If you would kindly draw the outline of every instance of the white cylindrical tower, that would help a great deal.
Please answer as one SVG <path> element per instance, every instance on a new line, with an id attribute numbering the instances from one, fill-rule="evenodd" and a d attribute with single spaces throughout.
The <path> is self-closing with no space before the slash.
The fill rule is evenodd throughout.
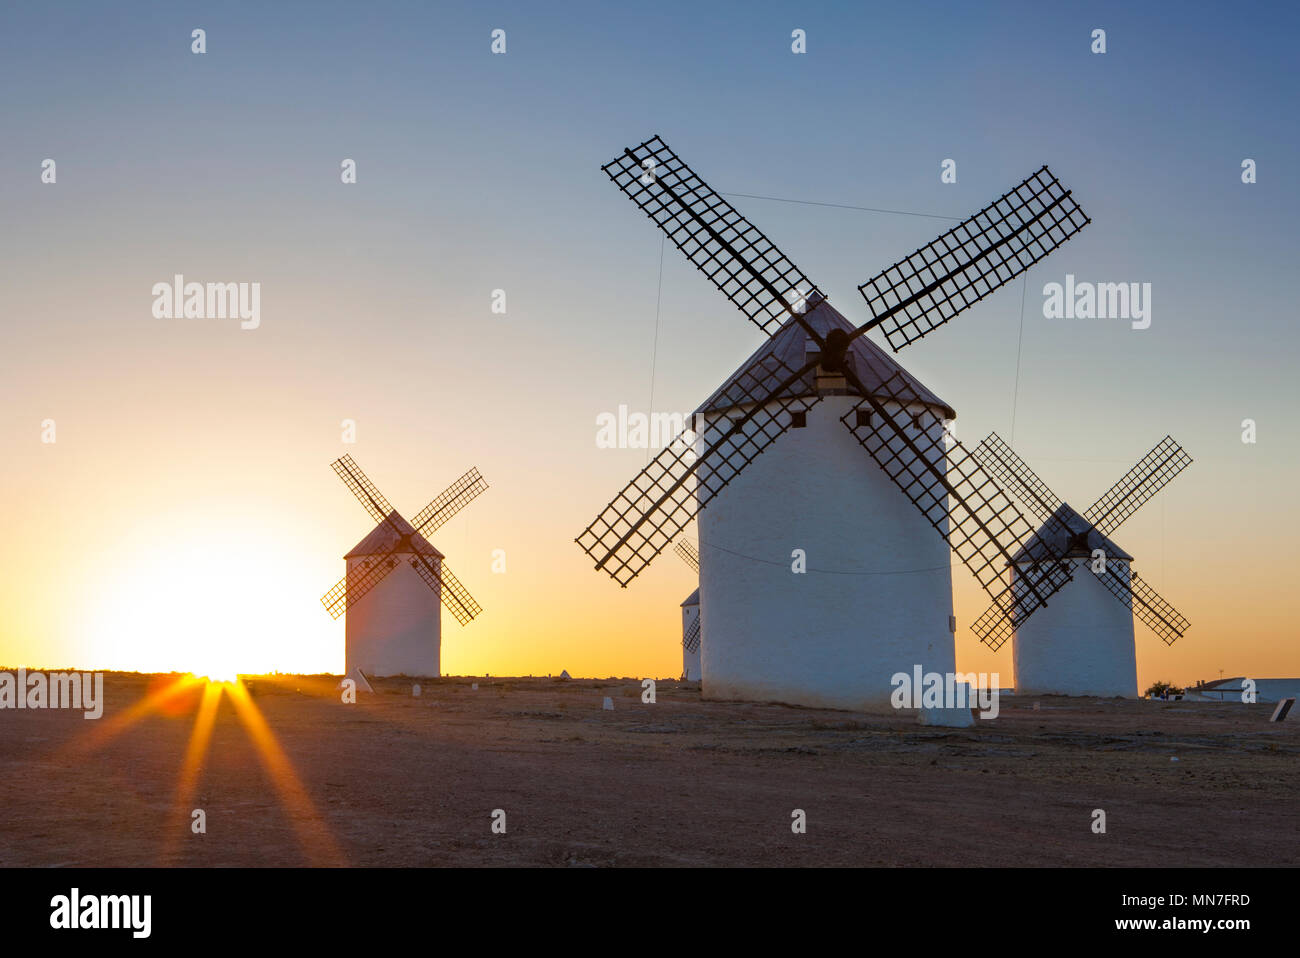
<path id="1" fill-rule="evenodd" d="M 1048 599 L 1047 605 L 1036 610 L 1012 637 L 1016 695 L 1045 694 L 1108 697 L 1138 697 L 1134 629 L 1131 604 L 1120 601 L 1091 571 L 1091 556 L 1070 556 L 1074 578 Z M 1107 554 L 1107 568 L 1126 585 L 1129 580 L 1131 556 Z"/>
<path id="2" fill-rule="evenodd" d="M 689 647 L 690 639 L 700 614 L 699 591 L 698 587 L 681 605 L 683 650 L 683 666 L 682 677 L 684 681 L 700 681 L 701 670 L 702 628 L 695 636 L 693 649 Z"/>
<path id="3" fill-rule="evenodd" d="M 394 513 L 394 522 L 412 535 L 409 548 L 392 556 L 395 566 L 379 583 L 353 603 L 349 601 L 346 613 L 346 673 L 358 667 L 367 675 L 436 677 L 440 675 L 440 592 L 429 586 L 410 564 L 417 547 L 439 570 L 443 555 L 412 529 L 401 517 Z M 388 523 L 382 523 L 346 555 L 349 586 L 375 562 L 383 560 L 400 538 Z"/>
<path id="4" fill-rule="evenodd" d="M 698 516 L 700 565 L 703 694 L 706 698 L 775 701 L 817 707 L 889 711 L 895 673 L 955 671 L 949 546 L 840 421 L 860 400 L 824 379 L 815 387 L 811 373 L 806 384 L 796 384 L 787 395 L 810 395 L 816 387 L 826 396 L 706 503 Z M 701 442 L 745 410 L 731 403 L 737 378 L 773 355 L 791 370 L 804 365 L 808 335 L 791 320 L 697 411 L 702 417 Z M 914 402 L 885 406 L 941 471 L 944 467 L 943 420 L 956 414 L 909 376 Z M 868 389 L 902 369 L 865 337 L 854 341 L 848 356 Z M 850 323 L 822 300 L 804 316 L 822 334 L 834 325 L 851 331 Z M 717 461 L 700 465 L 700 483 L 729 472 Z M 788 376 L 771 372 L 773 387 Z"/>

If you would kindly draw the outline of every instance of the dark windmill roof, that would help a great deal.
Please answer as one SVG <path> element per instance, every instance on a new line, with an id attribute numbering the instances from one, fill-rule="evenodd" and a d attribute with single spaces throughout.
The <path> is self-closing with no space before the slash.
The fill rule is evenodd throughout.
<path id="1" fill-rule="evenodd" d="M 398 543 L 399 535 L 388 520 L 380 523 L 344 556 L 345 560 L 357 557 L 386 554 Z M 404 533 L 411 535 L 411 548 L 407 548 L 403 554 L 413 554 L 417 549 L 420 553 L 440 559 L 444 558 L 443 554 L 433 546 L 411 526 L 409 522 L 394 510 L 388 518 Z"/>
<path id="2" fill-rule="evenodd" d="M 697 587 L 686 600 L 681 603 L 682 608 L 683 607 L 694 605 L 699 605 L 699 590 Z"/>
<path id="3" fill-rule="evenodd" d="M 1046 558 L 1049 548 L 1055 555 L 1090 556 L 1093 550 L 1102 549 L 1107 559 L 1132 561 L 1133 557 L 1090 525 L 1087 521 L 1068 505 L 1063 503 L 1054 513 L 1052 519 L 1042 525 L 1037 531 L 1038 538 L 1032 546 L 1022 546 L 1012 557 L 1013 562 L 1029 561 Z M 1087 550 L 1076 547 L 1070 550 L 1070 533 L 1080 534 L 1087 532 Z"/>
<path id="4" fill-rule="evenodd" d="M 791 317 L 694 412 L 701 413 L 723 411 L 753 400 L 755 393 L 765 395 L 775 388 L 795 370 L 807 365 L 807 332 L 795 317 Z M 864 335 L 852 340 L 847 355 L 857 376 L 868 389 L 873 391 L 899 372 L 902 380 L 896 379 L 890 385 L 891 390 L 908 401 L 923 403 L 941 410 L 944 418 L 955 419 L 955 411 L 898 364 L 879 346 Z M 815 292 L 809 297 L 807 310 L 801 317 L 823 337 L 834 327 L 851 333 L 855 326 Z M 811 371 L 800 381 L 791 385 L 781 398 L 815 395 L 815 371 Z M 761 387 L 747 372 L 755 368 L 764 370 Z M 782 371 L 773 359 L 785 364 L 787 371 Z"/>

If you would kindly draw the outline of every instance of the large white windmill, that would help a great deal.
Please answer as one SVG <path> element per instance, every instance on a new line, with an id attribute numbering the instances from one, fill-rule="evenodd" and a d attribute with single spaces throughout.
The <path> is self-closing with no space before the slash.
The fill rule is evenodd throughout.
<path id="1" fill-rule="evenodd" d="M 1183 448 L 1168 435 L 1081 515 L 1058 497 L 994 432 L 977 447 L 974 454 L 1006 489 L 1042 521 L 1035 544 L 1026 544 L 1013 555 L 1009 574 L 1014 578 L 1045 557 L 1045 547 L 1071 566 L 1072 581 L 1062 589 L 1049 608 L 1026 620 L 1013 608 L 994 604 L 975 622 L 974 631 L 991 647 L 998 648 L 1012 635 L 1016 694 L 1045 694 L 1138 697 L 1134 618 L 1141 620 L 1169 646 L 1189 628 L 1189 622 L 1132 570 L 1133 557 L 1108 537 L 1192 461 Z"/>
<path id="2" fill-rule="evenodd" d="M 463 626 L 483 610 L 450 571 L 443 555 L 426 538 L 488 487 L 475 468 L 464 474 L 408 522 L 394 509 L 348 455 L 332 463 L 333 468 L 378 524 L 346 556 L 346 574 L 320 600 L 334 619 L 345 613 L 346 674 L 377 675 L 440 676 L 440 601 Z"/>
<path id="3" fill-rule="evenodd" d="M 694 441 L 673 443 L 634 478 L 576 540 L 596 563 L 624 587 L 699 514 L 703 694 L 708 696 L 857 709 L 888 707 L 894 673 L 954 671 L 949 544 L 993 597 L 1033 610 L 1069 579 L 1069 571 L 1052 560 L 1035 565 L 1010 585 L 1001 578 L 1014 546 L 1037 539 L 1027 519 L 943 425 L 953 411 L 863 335 L 878 326 L 895 350 L 920 338 L 1027 269 L 1083 228 L 1090 221 L 1046 166 L 967 220 L 860 287 L 873 317 L 857 327 L 829 305 L 820 289 L 656 136 L 602 167 L 607 174 L 769 339 L 696 413 Z"/>

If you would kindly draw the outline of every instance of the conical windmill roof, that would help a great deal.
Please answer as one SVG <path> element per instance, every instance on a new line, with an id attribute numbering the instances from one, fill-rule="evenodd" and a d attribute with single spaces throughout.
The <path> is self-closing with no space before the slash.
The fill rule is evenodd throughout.
<path id="1" fill-rule="evenodd" d="M 1063 503 L 1054 513 L 1052 519 L 1042 525 L 1037 531 L 1037 538 L 1032 546 L 1022 546 L 1012 557 L 1013 563 L 1048 558 L 1049 549 L 1054 555 L 1090 556 L 1094 550 L 1101 549 L 1108 560 L 1132 561 L 1133 557 L 1108 538 L 1103 535 L 1067 504 Z M 1071 548 L 1070 533 L 1081 534 L 1087 532 L 1087 549 Z"/>
<path id="2" fill-rule="evenodd" d="M 795 370 L 807 364 L 808 334 L 797 318 L 791 317 L 694 412 L 701 413 L 725 411 L 753 398 L 754 393 L 764 389 L 762 396 L 774 389 Z M 940 411 L 944 418 L 953 419 L 956 415 L 954 410 L 896 362 L 878 345 L 864 335 L 852 340 L 846 356 L 861 382 L 876 395 L 875 390 L 901 372 L 901 378 L 890 382 L 890 391 L 909 401 L 923 403 Z M 852 333 L 856 327 L 825 300 L 814 293 L 808 298 L 808 308 L 801 318 L 823 337 L 834 327 Z M 809 371 L 800 381 L 792 384 L 780 398 L 815 395 L 815 371 Z M 763 369 L 762 386 L 757 386 L 748 372 L 754 369 Z M 772 360 L 780 360 L 789 370 L 783 369 Z"/>
<path id="3" fill-rule="evenodd" d="M 345 555 L 344 559 L 386 554 L 399 542 L 399 534 L 393 527 L 393 523 L 405 534 L 411 535 L 411 546 L 400 554 L 413 554 L 417 550 L 423 554 L 441 559 L 445 556 L 434 547 L 409 524 L 395 509 L 389 516 L 389 521 L 381 522 Z"/>
<path id="4" fill-rule="evenodd" d="M 697 587 L 680 605 L 683 607 L 695 605 L 699 605 L 699 590 Z"/>

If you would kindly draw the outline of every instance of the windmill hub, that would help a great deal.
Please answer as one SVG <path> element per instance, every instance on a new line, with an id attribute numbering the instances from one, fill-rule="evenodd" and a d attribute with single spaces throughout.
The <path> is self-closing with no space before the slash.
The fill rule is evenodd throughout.
<path id="1" fill-rule="evenodd" d="M 1072 532 L 1068 550 L 1069 554 L 1080 553 L 1089 553 L 1089 530 L 1079 532 Z"/>
<path id="2" fill-rule="evenodd" d="M 839 328 L 832 328 L 826 336 L 821 359 L 822 368 L 828 372 L 843 372 L 845 368 L 845 359 L 850 340 L 847 332 Z"/>

